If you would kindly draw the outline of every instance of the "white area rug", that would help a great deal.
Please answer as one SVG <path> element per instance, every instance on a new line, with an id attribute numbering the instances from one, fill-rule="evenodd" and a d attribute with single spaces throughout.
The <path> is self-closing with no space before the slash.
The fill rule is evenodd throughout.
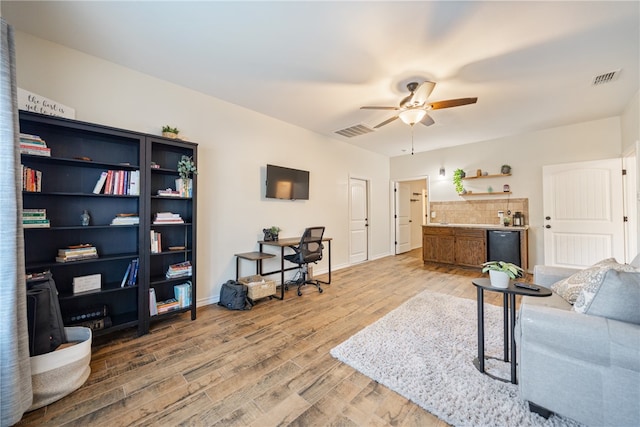
<path id="1" fill-rule="evenodd" d="M 477 308 L 476 301 L 424 291 L 331 350 L 332 356 L 398 393 L 450 424 L 460 426 L 579 426 L 574 421 L 553 415 L 547 420 L 529 410 L 527 404 L 519 398 L 517 385 L 496 380 L 480 373 L 473 365 L 473 360 L 477 355 Z M 485 303 L 485 354 L 499 357 L 503 354 L 502 327 L 502 308 Z M 510 378 L 509 363 L 490 360 L 485 367 L 491 373 L 503 378 Z"/>

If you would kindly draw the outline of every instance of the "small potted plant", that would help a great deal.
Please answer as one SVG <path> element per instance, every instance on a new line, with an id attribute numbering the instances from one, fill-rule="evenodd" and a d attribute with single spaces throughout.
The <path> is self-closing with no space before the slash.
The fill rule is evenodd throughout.
<path id="1" fill-rule="evenodd" d="M 162 127 L 162 136 L 174 139 L 178 137 L 179 131 L 176 127 L 172 127 L 167 125 Z"/>
<path id="2" fill-rule="evenodd" d="M 511 173 L 511 166 L 507 164 L 505 164 L 501 166 L 501 174 L 502 174 L 506 175 Z"/>
<path id="3" fill-rule="evenodd" d="M 181 179 L 176 179 L 176 190 L 179 191 L 182 197 L 192 197 L 192 183 L 191 174 L 198 174 L 197 168 L 191 156 L 182 155 L 180 160 L 177 165 L 177 169 Z"/>
<path id="4" fill-rule="evenodd" d="M 264 237 L 264 241 L 278 241 L 279 231 L 281 231 L 280 227 L 274 226 L 269 227 L 271 228 L 267 228 L 263 229 Z"/>
<path id="5" fill-rule="evenodd" d="M 455 186 L 456 192 L 459 194 L 464 194 L 465 190 L 462 184 L 462 180 L 466 175 L 463 169 L 457 169 L 454 171 L 453 178 L 453 182 Z"/>
<path id="6" fill-rule="evenodd" d="M 515 279 L 523 276 L 524 270 L 515 264 L 503 261 L 490 261 L 482 264 L 482 272 L 484 273 L 489 272 L 490 279 L 492 287 L 501 288 L 507 288 L 509 284 L 509 279 Z"/>

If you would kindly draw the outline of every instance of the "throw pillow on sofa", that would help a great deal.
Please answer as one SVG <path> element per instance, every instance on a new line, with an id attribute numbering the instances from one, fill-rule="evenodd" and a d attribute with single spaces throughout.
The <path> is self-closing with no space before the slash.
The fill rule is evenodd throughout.
<path id="1" fill-rule="evenodd" d="M 574 311 L 583 313 L 636 324 L 640 324 L 640 289 L 640 273 L 623 272 L 614 270 L 608 270 L 605 275 L 601 283 L 594 285 L 586 285 L 578 297 L 574 305 Z"/>
<path id="2" fill-rule="evenodd" d="M 607 258 L 591 266 L 553 284 L 550 288 L 573 306 L 578 297 L 585 286 L 589 286 L 590 289 L 596 289 L 601 283 L 607 271 L 612 270 L 630 272 L 634 272 L 638 271 L 633 266 L 625 264 L 620 264 L 613 258 Z"/>

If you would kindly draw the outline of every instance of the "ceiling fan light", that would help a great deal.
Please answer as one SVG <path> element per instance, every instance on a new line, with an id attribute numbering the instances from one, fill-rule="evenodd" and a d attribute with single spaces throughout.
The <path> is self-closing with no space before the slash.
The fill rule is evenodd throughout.
<path id="1" fill-rule="evenodd" d="M 427 114 L 425 110 L 421 109 L 408 109 L 403 111 L 399 115 L 400 119 L 406 124 L 412 126 L 417 123 L 421 121 L 425 116 Z"/>

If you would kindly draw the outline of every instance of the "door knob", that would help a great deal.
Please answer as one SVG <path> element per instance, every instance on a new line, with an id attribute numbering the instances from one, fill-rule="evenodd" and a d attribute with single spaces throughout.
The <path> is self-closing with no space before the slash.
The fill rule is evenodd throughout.
<path id="1" fill-rule="evenodd" d="M 549 225 L 545 225 L 545 228 L 549 229 L 552 227 Z"/>
<path id="2" fill-rule="evenodd" d="M 551 217 L 547 216 L 546 215 L 545 220 L 551 220 Z"/>

